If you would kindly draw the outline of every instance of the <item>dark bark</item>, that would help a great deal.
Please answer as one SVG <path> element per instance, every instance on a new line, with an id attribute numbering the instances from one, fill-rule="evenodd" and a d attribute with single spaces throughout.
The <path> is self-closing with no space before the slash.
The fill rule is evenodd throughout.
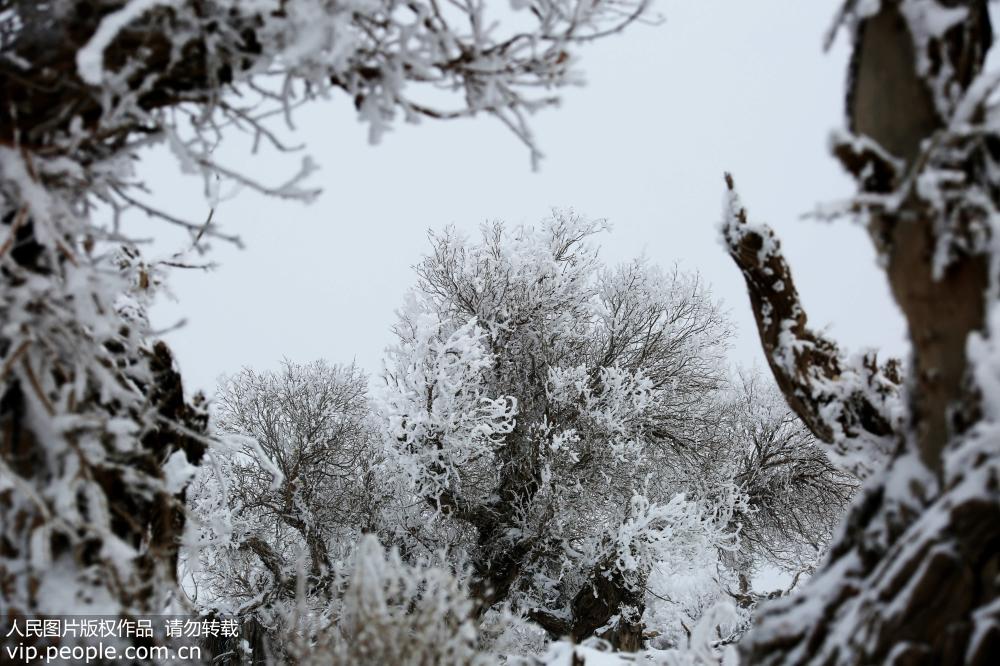
<path id="1" fill-rule="evenodd" d="M 475 575 L 470 590 L 477 603 L 477 614 L 481 614 L 493 606 L 506 600 L 522 571 L 526 558 L 539 540 L 540 535 L 521 535 L 522 511 L 530 507 L 539 488 L 541 471 L 537 445 L 528 434 L 525 424 L 529 419 L 521 416 L 498 453 L 499 476 L 492 494 L 496 499 L 488 504 L 467 510 L 466 518 L 477 531 L 477 551 L 473 567 Z"/>
<path id="2" fill-rule="evenodd" d="M 872 216 L 869 230 L 880 254 L 888 260 L 886 271 L 894 297 L 906 317 L 913 354 L 911 409 L 921 455 L 927 467 L 940 471 L 941 454 L 950 436 L 965 428 L 962 422 L 948 422 L 952 406 L 976 401 L 967 391 L 966 342 L 969 333 L 983 329 L 985 309 L 984 291 L 988 285 L 987 256 L 974 253 L 950 264 L 941 276 L 934 273 L 932 260 L 939 237 L 933 226 L 936 213 L 913 192 L 909 192 L 901 210 Z M 853 131 L 872 140 L 904 164 L 909 174 L 918 167 L 921 146 L 946 125 L 928 80 L 936 74 L 921 75 L 917 70 L 917 55 L 913 39 L 898 2 L 884 2 L 881 11 L 861 24 L 856 40 L 849 118 Z M 970 15 L 926 54 L 938 71 L 947 64 L 955 69 L 947 81 L 966 89 L 980 69 L 993 36 L 985 0 L 940 3 L 965 7 Z M 876 183 L 861 183 L 867 191 L 882 189 Z"/>
<path id="3" fill-rule="evenodd" d="M 643 585 L 629 584 L 610 560 L 595 567 L 588 582 L 577 593 L 567 610 L 556 612 L 540 608 L 531 609 L 527 615 L 554 639 L 569 638 L 577 642 L 592 636 L 607 640 L 616 651 L 633 652 L 641 650 L 643 646 L 644 625 L 641 619 L 645 608 L 645 589 Z"/>
<path id="4" fill-rule="evenodd" d="M 641 619 L 645 606 L 645 586 L 629 586 L 617 568 L 609 563 L 596 569 L 589 584 L 584 586 L 577 594 L 572 603 L 573 624 L 572 637 L 578 641 L 593 635 L 608 640 L 616 650 L 634 652 L 643 648 L 643 634 L 644 626 Z"/>

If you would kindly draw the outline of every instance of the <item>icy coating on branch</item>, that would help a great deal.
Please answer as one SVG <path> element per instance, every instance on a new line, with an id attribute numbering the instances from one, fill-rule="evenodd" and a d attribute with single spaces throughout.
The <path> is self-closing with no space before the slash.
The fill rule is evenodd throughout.
<path id="1" fill-rule="evenodd" d="M 555 103 L 554 89 L 580 81 L 573 69 L 575 46 L 617 32 L 644 13 L 646 0 L 603 0 L 595 3 L 572 0 L 546 0 L 502 18 L 496 7 L 483 2 L 400 2 L 396 0 L 274 0 L 193 2 L 182 0 L 103 2 L 95 15 L 88 3 L 65 0 L 56 11 L 15 8 L 0 16 L 8 58 L 2 66 L 12 78 L 5 94 L 24 96 L 17 119 L 20 143 L 35 145 L 90 143 L 124 139 L 123 133 L 158 134 L 158 128 L 178 128 L 174 113 L 191 118 L 195 137 L 182 139 L 191 165 L 202 169 L 210 167 L 210 148 L 222 127 L 235 126 L 257 133 L 259 139 L 280 145 L 278 138 L 260 121 L 276 113 L 290 122 L 292 109 L 308 100 L 341 93 L 357 107 L 359 119 L 368 124 L 372 141 L 376 143 L 399 115 L 411 123 L 423 117 L 452 118 L 488 113 L 498 118 L 529 146 L 534 161 L 540 157 L 526 119 L 536 110 Z M 33 77 L 45 84 L 16 91 L 10 88 Z M 65 38 L 50 45 L 37 31 Z M 69 67 L 75 75 L 55 75 L 55 70 Z M 3 108 L 0 117 L 9 121 L 10 108 Z"/>

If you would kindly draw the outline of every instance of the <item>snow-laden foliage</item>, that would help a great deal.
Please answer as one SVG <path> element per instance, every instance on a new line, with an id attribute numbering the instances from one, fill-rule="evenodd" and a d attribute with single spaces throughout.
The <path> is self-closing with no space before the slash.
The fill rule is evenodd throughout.
<path id="1" fill-rule="evenodd" d="M 404 462 L 417 483 L 419 493 L 439 499 L 451 485 L 461 483 L 463 474 L 478 461 L 486 460 L 513 429 L 517 398 L 491 398 L 486 395 L 482 383 L 482 375 L 494 362 L 484 343 L 485 332 L 473 320 L 442 338 L 442 325 L 433 314 L 417 311 L 409 324 L 409 337 L 392 354 L 398 361 L 396 368 L 398 394 L 391 399 L 399 407 L 389 412 L 389 427 L 394 437 L 413 455 Z M 406 410 L 404 405 L 423 404 L 426 408 L 419 411 Z M 434 447 L 421 446 L 428 440 L 434 440 Z"/>
<path id="2" fill-rule="evenodd" d="M 510 660 L 519 666 L 573 666 L 580 663 L 590 666 L 625 666 L 629 664 L 639 664 L 647 666 L 736 666 L 739 662 L 732 645 L 723 641 L 721 637 L 728 635 L 728 629 L 739 623 L 739 616 L 733 606 L 726 602 L 718 602 L 710 606 L 697 622 L 693 622 L 688 635 L 682 645 L 666 649 L 649 649 L 633 654 L 614 653 L 605 641 L 590 639 L 577 644 L 565 641 L 555 642 L 537 659 Z"/>
<path id="3" fill-rule="evenodd" d="M 738 570 L 747 574 L 764 564 L 777 566 L 790 572 L 811 571 L 821 560 L 860 481 L 856 477 L 845 472 L 818 446 L 815 438 L 787 405 L 778 390 L 764 378 L 753 373 L 737 373 L 731 393 L 721 405 L 713 446 L 699 472 L 702 483 L 725 489 L 728 484 L 737 489 L 742 499 L 732 519 L 740 528 L 739 547 L 731 555 Z"/>
<path id="4" fill-rule="evenodd" d="M 735 533 L 725 531 L 731 523 L 730 513 L 735 502 L 720 502 L 711 514 L 695 503 L 688 502 L 680 493 L 664 504 L 654 505 L 642 495 L 632 497 L 628 513 L 613 538 L 609 554 L 628 587 L 642 588 L 651 568 L 670 574 L 692 570 L 695 564 L 715 559 L 715 550 L 732 547 L 736 544 Z"/>
<path id="5" fill-rule="evenodd" d="M 400 566 L 433 564 L 469 588 L 466 619 L 477 632 L 477 649 L 512 658 L 543 658 L 548 639 L 600 637 L 616 648 L 687 659 L 699 624 L 724 600 L 736 604 L 730 619 L 714 624 L 713 650 L 739 638 L 758 599 L 747 583 L 761 565 L 807 574 L 814 567 L 856 482 L 819 453 L 811 436 L 757 376 L 730 374 L 722 363 L 727 326 L 696 276 L 664 273 L 642 260 L 604 269 L 590 240 L 604 226 L 560 211 L 536 228 L 489 226 L 478 243 L 450 233 L 432 236 L 432 253 L 417 269 L 420 281 L 399 312 L 398 344 L 390 350 L 376 414 L 370 414 L 365 378 L 352 367 L 286 363 L 275 373 L 245 369 L 221 384 L 208 463 L 197 471 L 184 563 L 185 588 L 204 612 L 234 614 L 255 637 L 250 654 L 290 655 L 291 635 L 300 654 L 354 654 L 343 609 L 346 593 L 374 550 L 360 544 L 366 532 L 394 547 Z"/>
<path id="6" fill-rule="evenodd" d="M 359 542 L 343 594 L 339 601 L 337 620 L 308 641 L 299 640 L 292 650 L 298 662 L 305 664 L 335 664 L 339 666 L 363 666 L 371 664 L 397 664 L 401 666 L 440 664 L 460 666 L 497 663 L 495 659 L 477 649 L 477 629 L 472 617 L 473 604 L 464 585 L 446 569 L 426 564 L 405 564 L 395 550 L 386 553 L 376 537 L 367 535 Z"/>
<path id="7" fill-rule="evenodd" d="M 445 548 L 472 567 L 471 589 L 483 613 L 503 603 L 529 616 L 555 637 L 603 635 L 618 647 L 641 648 L 644 613 L 679 636 L 683 622 L 691 622 L 764 561 L 790 567 L 817 560 L 854 484 L 812 448 L 812 441 L 776 403 L 758 405 L 761 395 L 733 386 L 723 362 L 728 325 L 696 275 L 664 272 L 641 259 L 608 269 L 599 262 L 592 238 L 606 226 L 566 211 L 557 211 L 537 227 L 484 226 L 480 240 L 468 239 L 451 230 L 431 236 L 432 252 L 416 268 L 420 281 L 398 314 L 397 343 L 388 353 L 380 411 L 388 427 L 389 446 L 442 535 L 428 534 L 422 548 Z M 669 598 L 671 579 L 685 580 L 686 603 L 678 604 Z M 742 525 L 753 526 L 756 543 L 740 549 Z"/>
<path id="8" fill-rule="evenodd" d="M 364 660 L 363 650 L 385 655 L 398 648 L 382 644 L 345 610 L 353 590 L 397 589 L 384 571 L 433 566 L 469 593 L 461 617 L 476 634 L 476 658 L 544 659 L 549 639 L 601 637 L 602 643 L 659 660 L 697 658 L 702 621 L 713 622 L 710 654 L 739 638 L 758 599 L 747 582 L 763 564 L 799 574 L 811 572 L 855 483 L 816 450 L 812 437 L 756 375 L 730 375 L 722 361 L 728 326 L 696 276 L 663 272 L 641 260 L 606 270 L 590 240 L 605 226 L 559 211 L 537 228 L 486 227 L 478 243 L 449 232 L 432 236 L 432 253 L 417 268 L 420 281 L 399 312 L 398 344 L 388 351 L 383 390 L 373 414 L 366 395 L 366 379 L 354 367 L 285 363 L 278 372 L 242 371 L 221 384 L 208 462 L 197 471 L 184 561 L 185 589 L 204 612 L 236 615 L 253 639 L 245 649 L 249 655 Z M 395 548 L 388 564 L 384 559 L 367 532 Z M 722 601 L 734 607 L 727 620 L 713 620 Z M 424 632 L 407 615 L 405 631 Z"/>
<path id="9" fill-rule="evenodd" d="M 320 604 L 310 591 L 307 559 L 301 558 L 292 582 L 292 598 L 258 608 L 253 617 L 241 616 L 241 632 L 239 637 L 208 641 L 202 656 L 206 663 L 266 663 L 329 664 L 340 666 L 365 666 L 374 664 L 429 665 L 435 664 L 482 665 L 498 663 L 497 658 L 481 648 L 481 638 L 466 584 L 447 567 L 425 558 L 404 559 L 396 548 L 384 549 L 376 535 L 368 534 L 356 538 L 347 557 L 331 565 L 328 576 L 331 591 Z M 497 627 L 510 626 L 502 618 Z"/>
<path id="10" fill-rule="evenodd" d="M 331 366 L 323 362 L 297 364 L 286 361 L 277 372 L 258 372 L 246 369 L 226 380 L 220 388 L 215 418 L 218 437 L 226 443 L 213 448 L 209 464 L 201 467 L 192 489 L 193 518 L 188 543 L 189 584 L 202 606 L 247 617 L 263 608 L 299 603 L 295 581 L 300 565 L 305 567 L 307 596 L 322 607 L 329 599 L 334 565 L 347 559 L 362 532 L 376 530 L 392 491 L 389 476 L 379 471 L 379 445 L 367 405 L 367 378 L 353 367 Z"/>
<path id="11" fill-rule="evenodd" d="M 0 148 L 0 186 L 4 240 L 0 241 L 0 422 L 3 434 L 0 467 L 0 605 L 7 612 L 142 612 L 162 608 L 172 592 L 179 534 L 175 526 L 184 503 L 177 495 L 185 484 L 185 467 L 200 462 L 205 413 L 198 404 L 187 404 L 168 348 L 147 340 L 148 324 L 144 312 L 156 275 L 133 248 L 118 249 L 106 242 L 107 233 L 86 234 L 86 200 L 79 189 L 84 178 L 97 188 L 108 184 L 106 175 L 64 158 L 38 156 L 24 150 Z"/>
<path id="12" fill-rule="evenodd" d="M 498 117 L 536 152 L 526 116 L 557 101 L 548 91 L 579 80 L 572 69 L 575 45 L 619 31 L 643 13 L 647 3 L 628 0 L 546 0 L 530 5 L 515 3 L 513 15 L 487 3 L 400 2 L 396 0 L 291 0 L 142 0 L 90 2 L 68 0 L 36 6 L 8 0 L 0 5 L 4 51 L 13 55 L 3 67 L 20 80 L 38 74 L 45 85 L 31 91 L 33 105 L 49 103 L 58 107 L 37 118 L 18 118 L 24 144 L 37 145 L 59 143 L 92 150 L 140 132 L 154 141 L 167 141 L 185 169 L 252 185 L 251 181 L 213 161 L 211 153 L 226 127 L 240 127 L 257 133 L 257 139 L 283 148 L 283 142 L 260 121 L 275 112 L 289 117 L 295 107 L 312 98 L 341 95 L 352 101 L 376 142 L 395 119 L 452 118 L 487 113 Z M 279 197 L 309 195 L 296 181 L 271 189 Z M 131 198 L 124 191 L 110 190 L 103 194 L 125 205 Z M 45 68 L 58 62 L 69 76 Z"/>

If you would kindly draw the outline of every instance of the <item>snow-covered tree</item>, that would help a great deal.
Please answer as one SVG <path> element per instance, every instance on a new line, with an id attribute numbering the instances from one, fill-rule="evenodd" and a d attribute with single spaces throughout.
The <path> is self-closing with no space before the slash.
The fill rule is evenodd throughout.
<path id="1" fill-rule="evenodd" d="M 330 93 L 350 99 L 376 140 L 394 119 L 449 118 L 485 113 L 498 117 L 536 152 L 525 117 L 554 99 L 547 91 L 574 81 L 575 46 L 621 29 L 641 14 L 644 2 L 549 0 L 520 6 L 520 17 L 497 23 L 487 3 L 296 0 L 0 0 L 0 407 L 0 542 L 0 607 L 10 612 L 152 612 L 176 600 L 176 549 L 185 524 L 183 489 L 204 452 L 204 412 L 186 400 L 168 349 L 156 342 L 141 312 L 169 266 L 188 264 L 187 255 L 143 262 L 119 224 L 121 212 L 135 208 L 190 232 L 190 252 L 203 251 L 209 238 L 227 238 L 211 219 L 194 223 L 148 205 L 132 167 L 144 147 L 166 143 L 177 156 L 182 169 L 203 175 L 210 201 L 225 181 L 281 197 L 308 201 L 318 193 L 301 184 L 315 166 L 305 159 L 300 173 L 283 185 L 265 185 L 216 160 L 212 149 L 235 131 L 247 131 L 260 143 L 286 149 L 269 117 L 290 119 L 296 106 Z"/>
<path id="2" fill-rule="evenodd" d="M 828 338 L 811 330 L 777 239 L 768 227 L 750 222 L 729 177 L 722 232 L 731 254 L 745 277 L 764 350 L 788 403 L 835 457 L 855 469 L 875 457 L 886 461 L 873 470 L 822 567 L 799 594 L 765 607 L 740 652 L 754 664 L 995 663 L 1000 655 L 1000 607 L 996 574 L 1000 553 L 1000 451 L 998 444 L 997 319 L 998 150 L 1000 129 L 996 103 L 998 72 L 982 70 L 993 37 L 986 0 L 883 0 L 845 3 L 840 17 L 855 39 L 848 95 L 849 131 L 833 141 L 833 152 L 858 182 L 859 193 L 839 213 L 858 215 L 870 232 L 890 286 L 908 326 L 912 353 L 902 378 L 897 364 L 878 364 L 873 353 L 852 358 Z"/>
<path id="3" fill-rule="evenodd" d="M 326 583 L 333 563 L 348 557 L 361 532 L 375 530 L 384 493 L 377 476 L 379 445 L 368 411 L 367 378 L 352 366 L 333 366 L 321 361 L 300 365 L 286 360 L 278 371 L 259 372 L 246 367 L 221 385 L 217 400 L 216 427 L 220 436 L 230 442 L 230 451 L 215 451 L 213 465 L 201 468 L 194 498 L 208 540 L 214 539 L 210 523 L 218 515 L 217 496 L 221 494 L 226 514 L 232 517 L 229 538 L 223 547 L 194 552 L 207 561 L 199 567 L 203 584 L 208 586 L 206 603 L 221 602 L 244 613 L 275 598 L 294 598 L 294 579 L 299 555 L 305 557 L 311 595 L 329 596 Z"/>
<path id="4" fill-rule="evenodd" d="M 831 539 L 859 485 L 858 478 L 834 464 L 815 437 L 787 405 L 778 390 L 764 378 L 754 373 L 737 373 L 730 397 L 720 403 L 719 420 L 708 436 L 713 444 L 704 451 L 698 476 L 703 484 L 731 484 L 738 488 L 742 502 L 732 519 L 739 527 L 739 549 L 732 553 L 734 569 L 749 578 L 761 566 L 779 567 L 793 574 L 812 570 L 822 558 Z"/>
<path id="5" fill-rule="evenodd" d="M 202 466 L 190 492 L 194 516 L 188 554 L 189 586 L 197 592 L 197 602 L 202 608 L 225 612 L 255 622 L 276 639 L 291 607 L 327 608 L 335 591 L 336 565 L 350 559 L 362 533 L 378 531 L 382 513 L 393 502 L 391 478 L 379 471 L 381 445 L 368 407 L 366 377 L 352 366 L 333 366 L 321 361 L 301 365 L 286 360 L 278 371 L 259 372 L 248 368 L 225 380 L 218 393 L 215 428 L 227 447 L 217 446 L 212 451 L 212 465 Z"/>
<path id="6" fill-rule="evenodd" d="M 464 548 L 474 573 L 471 588 L 482 612 L 504 601 L 527 613 L 555 636 L 603 634 L 619 647 L 639 648 L 648 572 L 656 565 L 682 568 L 694 552 L 732 546 L 736 529 L 727 532 L 739 493 L 685 494 L 686 459 L 698 457 L 699 433 L 711 419 L 712 399 L 727 379 L 722 359 L 729 326 L 697 276 L 676 271 L 668 274 L 641 260 L 605 269 L 591 240 L 605 225 L 559 210 L 537 227 L 485 226 L 477 242 L 451 231 L 431 236 L 432 252 L 416 268 L 420 280 L 395 325 L 399 341 L 388 357 L 383 412 L 401 462 L 437 520 L 465 527 Z"/>

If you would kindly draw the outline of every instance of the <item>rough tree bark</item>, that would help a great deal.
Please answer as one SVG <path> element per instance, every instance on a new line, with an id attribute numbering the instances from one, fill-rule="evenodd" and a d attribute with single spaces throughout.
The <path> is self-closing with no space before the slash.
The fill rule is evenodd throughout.
<path id="1" fill-rule="evenodd" d="M 642 649 L 644 642 L 643 635 L 645 626 L 641 619 L 645 608 L 645 586 L 629 586 L 612 561 L 608 560 L 593 568 L 588 582 L 575 595 L 567 612 L 558 615 L 540 608 L 530 609 L 527 616 L 540 626 L 554 639 L 562 639 L 568 637 L 577 642 L 593 636 L 607 640 L 616 651 L 636 652 Z"/>
<path id="2" fill-rule="evenodd" d="M 986 97 L 996 83 L 979 74 L 992 37 L 985 0 L 884 0 L 859 8 L 849 2 L 844 15 L 853 25 L 855 37 L 848 105 L 851 132 L 836 144 L 833 152 L 858 180 L 860 192 L 851 211 L 865 216 L 894 297 L 906 319 L 913 351 L 906 372 L 904 397 L 898 396 L 898 368 L 867 358 L 851 364 L 834 344 L 810 332 L 779 245 L 768 227 L 750 224 L 727 176 L 730 199 L 723 232 L 733 258 L 745 276 L 764 351 L 789 404 L 841 461 L 858 464 L 870 453 L 890 455 L 885 468 L 877 466 L 823 567 L 798 595 L 765 606 L 740 650 L 747 663 L 900 664 L 988 664 L 1000 661 L 1000 439 L 994 426 L 998 394 L 988 390 L 995 369 L 982 357 L 970 363 L 970 349 L 994 345 L 988 314 L 995 307 L 997 279 L 994 228 L 998 183 L 990 170 L 999 155 L 995 128 L 989 125 Z"/>

